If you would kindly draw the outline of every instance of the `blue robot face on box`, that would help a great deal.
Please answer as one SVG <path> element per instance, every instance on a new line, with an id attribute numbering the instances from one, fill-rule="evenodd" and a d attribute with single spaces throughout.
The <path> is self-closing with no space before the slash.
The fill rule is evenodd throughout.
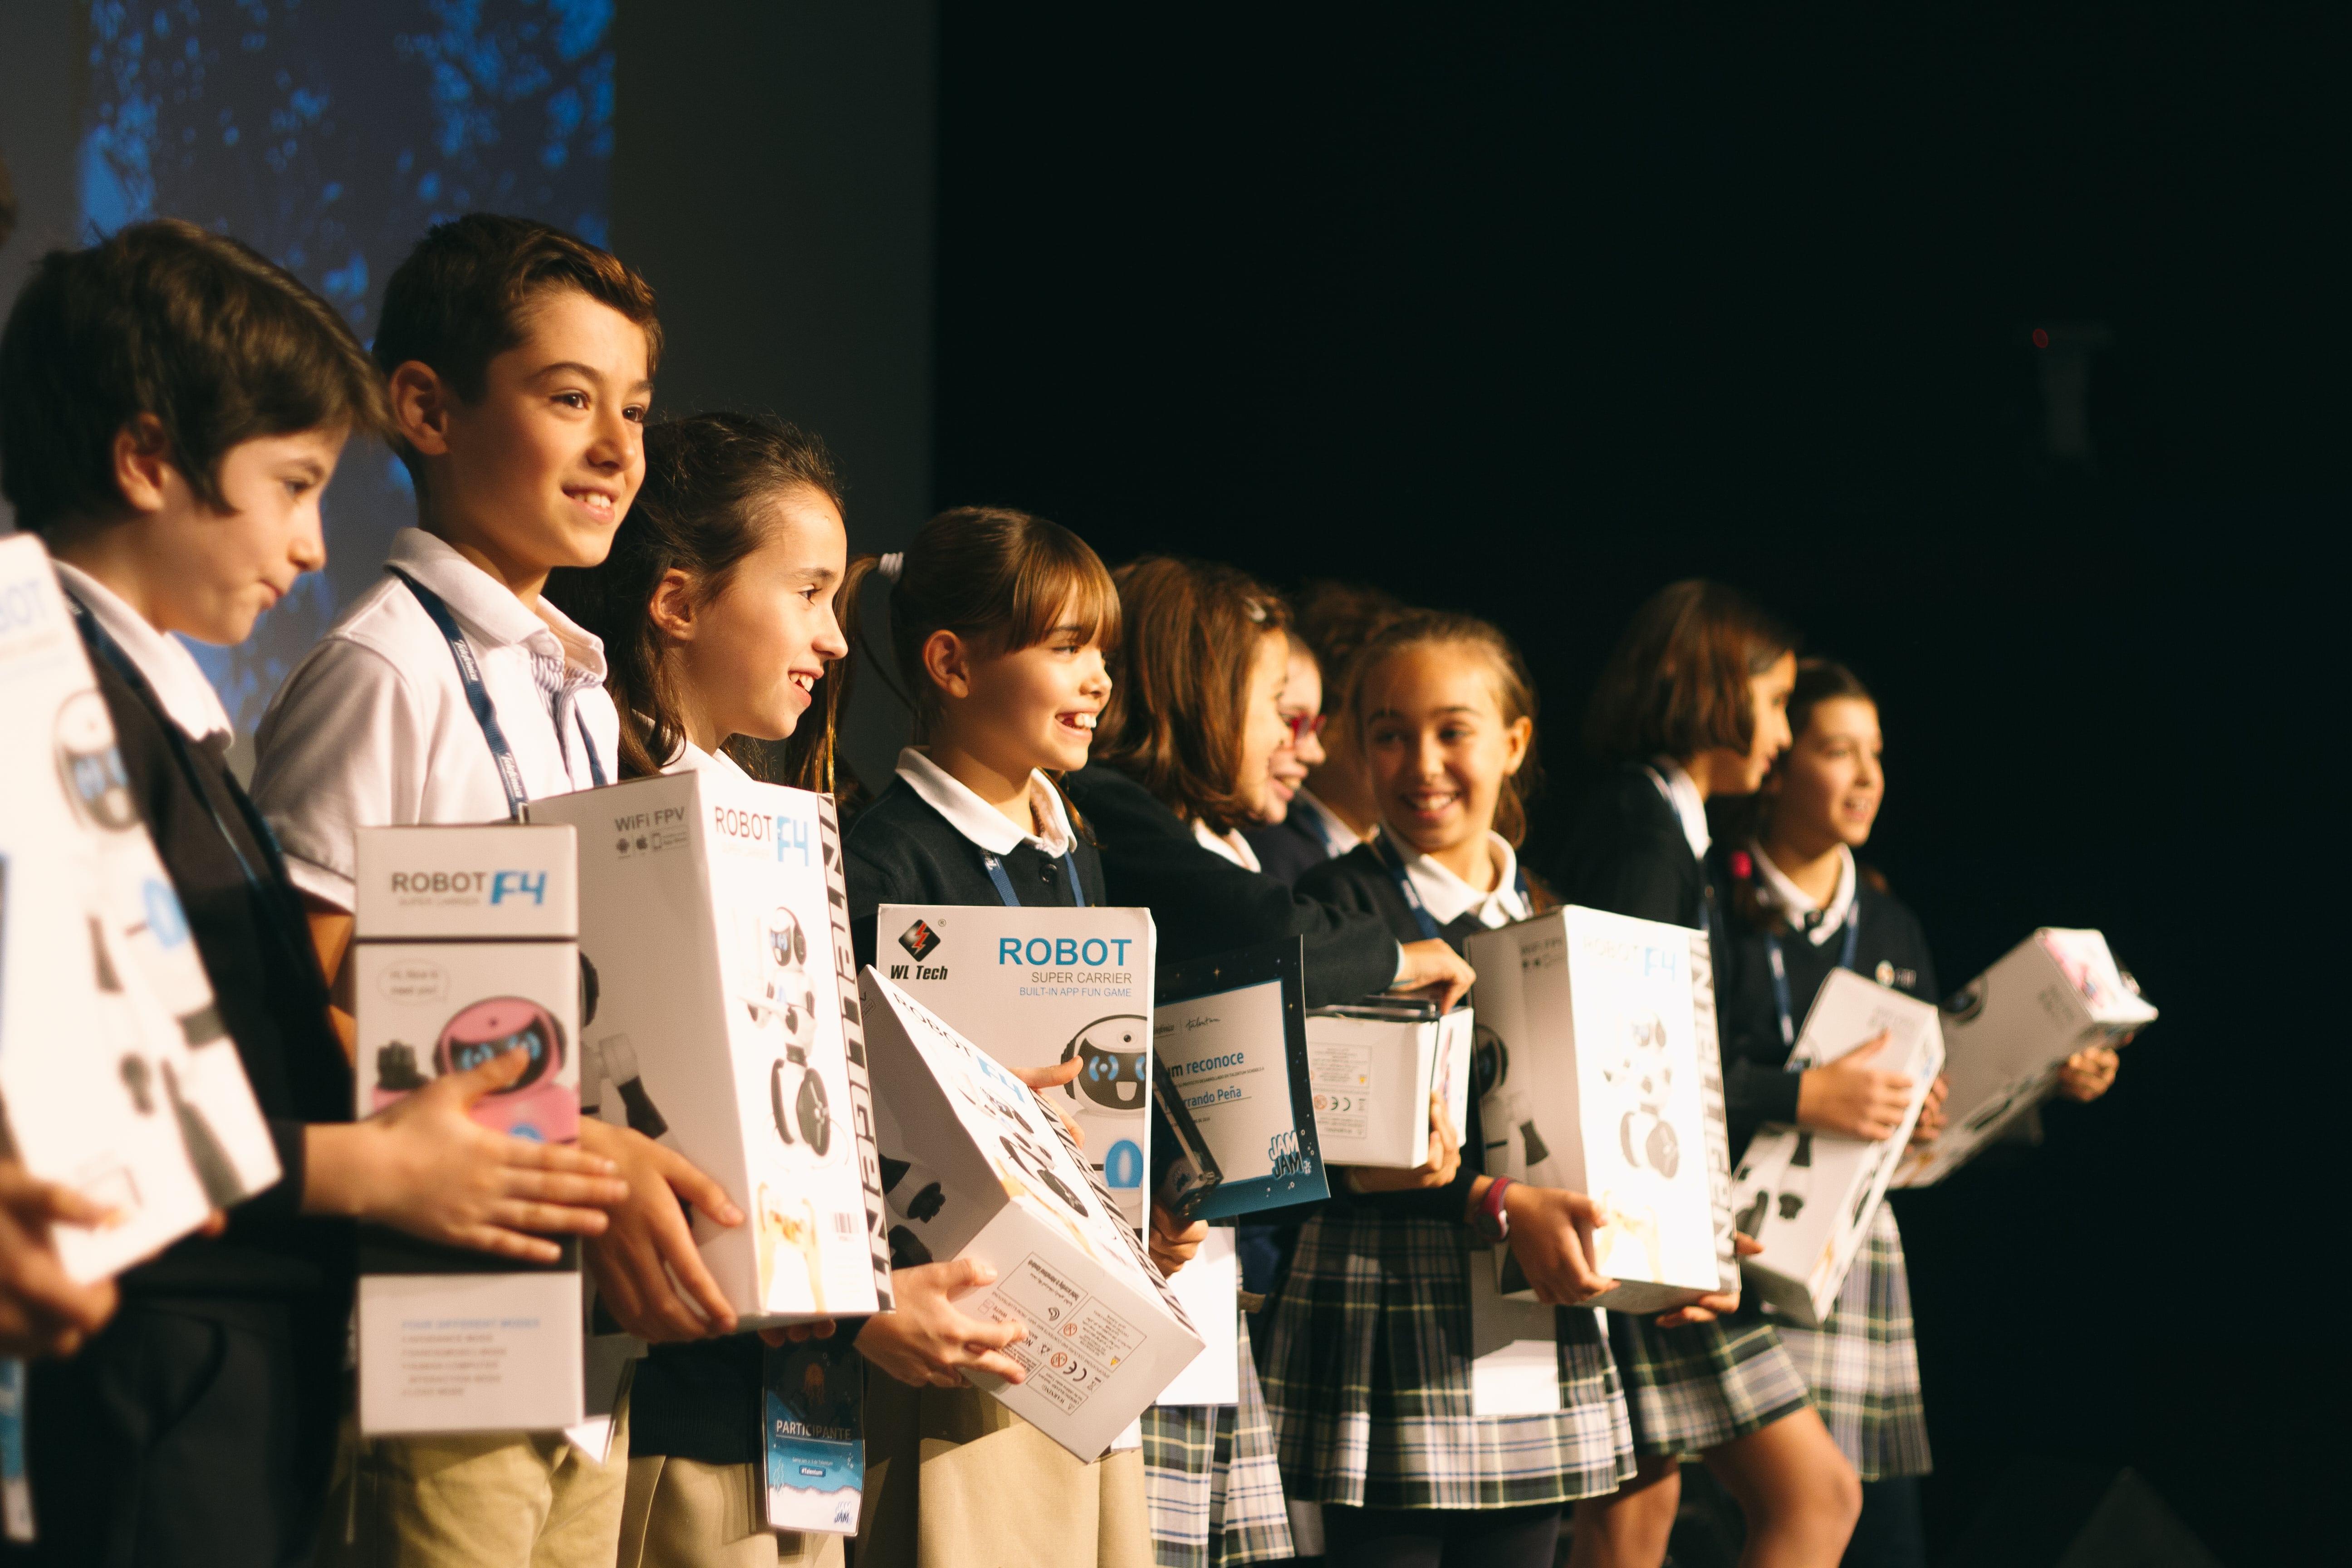
<path id="1" fill-rule="evenodd" d="M 1072 1098 L 1080 1098 L 1110 1110 L 1143 1111 L 1149 1074 L 1149 1021 L 1140 1016 L 1113 1016 L 1088 1024 L 1065 1048 L 1061 1059 L 1066 1062 L 1076 1058 L 1082 1063 L 1081 1071 L 1067 1089 Z"/>

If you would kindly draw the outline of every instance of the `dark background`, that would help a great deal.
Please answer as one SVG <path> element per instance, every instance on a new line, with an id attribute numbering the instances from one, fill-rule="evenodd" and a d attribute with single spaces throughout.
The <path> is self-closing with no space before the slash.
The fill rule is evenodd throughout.
<path id="1" fill-rule="evenodd" d="M 2136 1465 L 2227 1563 L 2289 1561 L 2322 1549 L 2347 1420 L 2336 1243 L 2342 1030 L 2325 1002 L 2341 966 L 2304 956 L 2335 907 L 2336 697 L 2319 660 L 2344 507 L 2341 38 L 2221 11 L 2116 5 L 1947 17 L 1924 8 L 1657 9 L 1598 22 L 1553 6 L 1296 16 L 947 7 L 940 53 L 936 500 L 1022 505 L 1075 527 L 1113 562 L 1152 549 L 1234 561 L 1281 586 L 1337 576 L 1495 618 L 1524 647 L 1541 685 L 1549 794 L 1535 858 L 1574 795 L 1584 694 L 1632 608 L 1664 582 L 1701 574 L 1748 586 L 1879 689 L 1888 742 L 1889 801 L 1869 855 L 1926 921 L 1947 984 L 1958 985 L 2040 923 L 2104 928 L 2163 1012 L 2101 1105 L 2053 1110 L 2041 1152 L 1903 1199 L 1937 1470 L 1927 1490 L 1932 1537 L 1952 1541 L 2021 1454 Z M 2088 377 L 2089 457 L 2051 455 L 2036 327 L 2105 326 Z"/>

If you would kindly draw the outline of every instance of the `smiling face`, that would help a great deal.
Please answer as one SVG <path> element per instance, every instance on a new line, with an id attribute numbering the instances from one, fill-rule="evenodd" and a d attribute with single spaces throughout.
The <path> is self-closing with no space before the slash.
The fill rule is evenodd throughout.
<path id="1" fill-rule="evenodd" d="M 260 614 L 280 602 L 300 574 L 322 567 L 326 559 L 320 516 L 320 500 L 345 443 L 345 431 L 334 427 L 253 438 L 231 448 L 222 460 L 218 481 L 229 510 L 216 511 L 191 492 L 184 478 L 165 463 L 152 469 L 152 486 L 140 489 L 133 501 L 155 501 L 152 510 L 142 505 L 110 552 L 133 570 L 132 582 L 119 582 L 116 571 L 99 574 L 156 626 L 210 644 L 232 645 L 245 641 Z"/>
<path id="2" fill-rule="evenodd" d="M 762 508 L 761 542 L 738 563 L 716 595 L 696 607 L 686 626 L 665 622 L 681 695 L 700 712 L 715 742 L 738 734 L 766 742 L 792 735 L 827 664 L 846 655 L 847 644 L 836 617 L 835 596 L 846 566 L 846 536 L 840 511 L 826 495 L 804 485 L 777 492 Z"/>
<path id="3" fill-rule="evenodd" d="M 651 394 L 646 331 L 624 314 L 574 289 L 557 289 L 537 300 L 522 317 L 522 342 L 488 361 L 480 398 L 468 404 L 425 365 L 411 361 L 394 370 L 392 386 L 395 422 L 424 461 L 427 525 L 522 595 L 535 594 L 551 568 L 601 563 L 644 476 L 643 427 Z"/>
<path id="4" fill-rule="evenodd" d="M 1359 695 L 1364 749 L 1383 824 L 1409 846 L 1462 873 L 1463 863 L 1483 865 L 1504 781 L 1520 772 L 1531 741 L 1532 722 L 1527 716 L 1506 719 L 1495 670 L 1480 649 L 1465 644 L 1429 642 L 1407 646 L 1364 672 Z"/>
<path id="5" fill-rule="evenodd" d="M 1291 738 L 1284 710 L 1289 669 L 1289 652 L 1286 636 L 1278 630 L 1263 634 L 1252 665 L 1241 710 L 1242 724 L 1235 791 L 1252 818 L 1265 822 L 1279 821 L 1286 810 L 1288 795 L 1277 795 L 1274 772 L 1275 763 Z"/>
<path id="6" fill-rule="evenodd" d="M 1319 731 L 1323 691 L 1319 668 L 1312 654 L 1286 639 L 1286 681 L 1278 707 L 1288 731 L 1272 761 L 1270 798 L 1274 807 L 1265 820 L 1277 823 L 1286 816 L 1288 805 L 1313 769 L 1322 766 L 1328 760 Z"/>
<path id="7" fill-rule="evenodd" d="M 1884 795 L 1883 745 L 1876 706 L 1866 698 L 1837 697 L 1815 702 L 1802 734 L 1799 735 L 1767 784 L 1772 837 L 1808 854 L 1823 852 L 1839 843 L 1856 849 L 1867 842 Z"/>
<path id="8" fill-rule="evenodd" d="M 1006 779 L 1025 779 L 1032 770 L 1075 771 L 1086 765 L 1097 718 L 1112 689 L 1102 648 L 1079 619 L 1076 605 L 1066 605 L 1043 642 L 1007 652 L 982 649 L 949 632 L 935 633 L 926 657 L 942 699 L 936 726 L 940 741 L 979 757 Z"/>

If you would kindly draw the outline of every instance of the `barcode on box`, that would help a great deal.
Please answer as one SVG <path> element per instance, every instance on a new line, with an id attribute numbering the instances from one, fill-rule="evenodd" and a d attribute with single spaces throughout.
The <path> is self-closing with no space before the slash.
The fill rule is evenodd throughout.
<path id="1" fill-rule="evenodd" d="M 835 1211 L 830 1216 L 832 1227 L 837 1237 L 849 1237 L 860 1235 L 864 1228 L 860 1217 L 846 1211 Z"/>

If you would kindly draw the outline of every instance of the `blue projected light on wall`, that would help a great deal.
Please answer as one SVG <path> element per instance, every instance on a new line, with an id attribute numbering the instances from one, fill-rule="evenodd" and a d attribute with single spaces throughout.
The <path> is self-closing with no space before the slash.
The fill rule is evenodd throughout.
<path id="1" fill-rule="evenodd" d="M 614 101 L 613 0 L 196 0 L 135 5 L 96 0 L 89 6 L 88 96 L 77 152 L 78 188 L 86 238 L 152 216 L 182 216 L 253 245 L 333 302 L 364 339 L 371 338 L 385 278 L 430 225 L 478 209 L 539 218 L 604 244 Z M 338 605 L 376 579 L 391 533 L 415 518 L 405 471 L 372 437 L 350 445 L 324 504 L 330 568 L 304 578 L 238 649 L 195 648 L 246 739 L 287 672 L 331 623 Z"/>

